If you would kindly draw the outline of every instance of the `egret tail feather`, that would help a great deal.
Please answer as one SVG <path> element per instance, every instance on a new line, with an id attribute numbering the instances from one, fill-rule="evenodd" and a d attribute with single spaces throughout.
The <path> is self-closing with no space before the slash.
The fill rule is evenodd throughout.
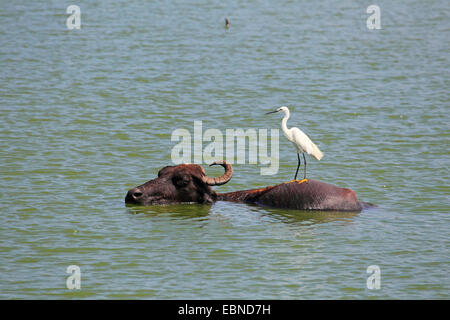
<path id="1" fill-rule="evenodd" d="M 322 159 L 323 155 L 323 154 L 319 149 L 313 142 L 312 144 L 313 152 L 311 154 L 315 159 L 320 160 Z"/>

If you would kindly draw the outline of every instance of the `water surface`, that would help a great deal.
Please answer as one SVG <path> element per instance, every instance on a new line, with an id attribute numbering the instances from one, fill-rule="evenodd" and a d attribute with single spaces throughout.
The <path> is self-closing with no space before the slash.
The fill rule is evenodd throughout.
<path id="1" fill-rule="evenodd" d="M 449 97 L 449 7 L 447 1 L 380 1 L 382 30 L 367 30 L 366 23 L 368 2 L 346 1 L 251 1 L 247 3 L 210 1 L 114 1 L 76 1 L 81 9 L 81 30 L 66 30 L 66 5 L 58 1 L 9 1 L 0 8 L 0 298 L 5 299 L 196 299 L 200 298 L 279 299 L 449 299 Z M 301 127 L 325 153 L 322 161 L 309 160 L 309 177 L 354 189 L 360 199 L 378 204 L 379 208 L 355 214 L 291 211 L 220 202 L 211 206 L 189 205 L 146 207 L 124 206 L 125 191 L 154 177 L 160 168 L 171 164 L 172 132 L 179 127 L 193 131 L 194 120 L 202 120 L 204 129 L 279 128 L 280 116 L 263 114 L 281 105 L 290 106 L 292 115 L 288 125 Z M 222 192 L 271 185 L 293 179 L 297 159 L 291 144 L 280 134 L 280 167 L 277 176 L 261 176 L 260 165 L 236 164 L 233 180 L 215 190 Z M 66 289 L 66 267 L 75 264 L 81 268 L 81 290 Z M 381 270 L 381 289 L 371 291 L 366 286 L 367 266 L 378 265 Z M 210 175 L 221 175 L 221 168 L 205 168 Z M 224 29 L 224 17 L 230 20 L 230 29 Z"/>

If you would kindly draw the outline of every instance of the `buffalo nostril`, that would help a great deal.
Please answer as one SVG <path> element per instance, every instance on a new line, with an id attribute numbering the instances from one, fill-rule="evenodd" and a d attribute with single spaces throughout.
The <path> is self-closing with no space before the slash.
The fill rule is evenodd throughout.
<path id="1" fill-rule="evenodd" d="M 138 198 L 142 196 L 144 194 L 142 192 L 136 191 L 138 192 L 135 192 L 131 195 L 135 198 Z"/>

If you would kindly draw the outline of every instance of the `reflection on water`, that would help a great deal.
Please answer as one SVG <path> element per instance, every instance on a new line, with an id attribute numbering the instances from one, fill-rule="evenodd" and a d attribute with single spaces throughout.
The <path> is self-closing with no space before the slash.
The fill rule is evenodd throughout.
<path id="1" fill-rule="evenodd" d="M 336 221 L 351 221 L 355 217 L 361 213 L 359 212 L 335 211 L 321 211 L 317 210 L 313 211 L 302 210 L 284 209 L 265 207 L 258 206 L 253 204 L 249 204 L 252 210 L 281 222 L 288 223 L 316 224 L 326 223 Z"/>
<path id="2" fill-rule="evenodd" d="M 281 210 L 267 209 L 267 213 L 268 212 L 281 221 L 288 223 L 297 223 L 299 222 L 311 224 L 316 224 L 327 223 L 335 221 L 347 221 L 349 222 L 360 213 L 358 212 L 329 211 L 311 211 L 289 210 Z"/>
<path id="3" fill-rule="evenodd" d="M 265 216 L 274 220 L 286 223 L 316 224 L 325 223 L 336 221 L 351 221 L 353 217 L 357 216 L 359 212 L 327 211 L 314 211 L 298 210 L 263 207 L 252 204 L 244 204 L 228 203 L 223 201 L 224 204 L 230 204 L 236 207 L 242 207 L 246 212 L 250 211 L 257 215 Z M 177 218 L 192 218 L 207 217 L 211 212 L 214 205 L 188 203 L 184 204 L 172 204 L 164 205 L 142 206 L 130 204 L 125 204 L 128 212 L 132 214 L 147 214 L 155 216 L 162 215 Z M 239 209 L 235 214 L 239 216 Z"/>
<path id="4" fill-rule="evenodd" d="M 145 214 L 157 216 L 158 215 L 165 215 L 170 216 L 176 218 L 196 218 L 208 216 L 209 212 L 210 214 L 211 205 L 195 204 L 172 204 L 164 205 L 142 206 L 134 205 L 130 204 L 126 204 L 127 211 L 132 214 Z"/>

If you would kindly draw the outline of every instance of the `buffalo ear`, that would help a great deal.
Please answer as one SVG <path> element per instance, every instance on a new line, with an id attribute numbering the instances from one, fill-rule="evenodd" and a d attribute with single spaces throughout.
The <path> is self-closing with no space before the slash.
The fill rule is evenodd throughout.
<path id="1" fill-rule="evenodd" d="M 217 197 L 215 193 L 211 194 L 211 195 L 207 193 L 204 193 L 203 196 L 203 203 L 210 204 L 214 203 L 217 199 Z"/>

